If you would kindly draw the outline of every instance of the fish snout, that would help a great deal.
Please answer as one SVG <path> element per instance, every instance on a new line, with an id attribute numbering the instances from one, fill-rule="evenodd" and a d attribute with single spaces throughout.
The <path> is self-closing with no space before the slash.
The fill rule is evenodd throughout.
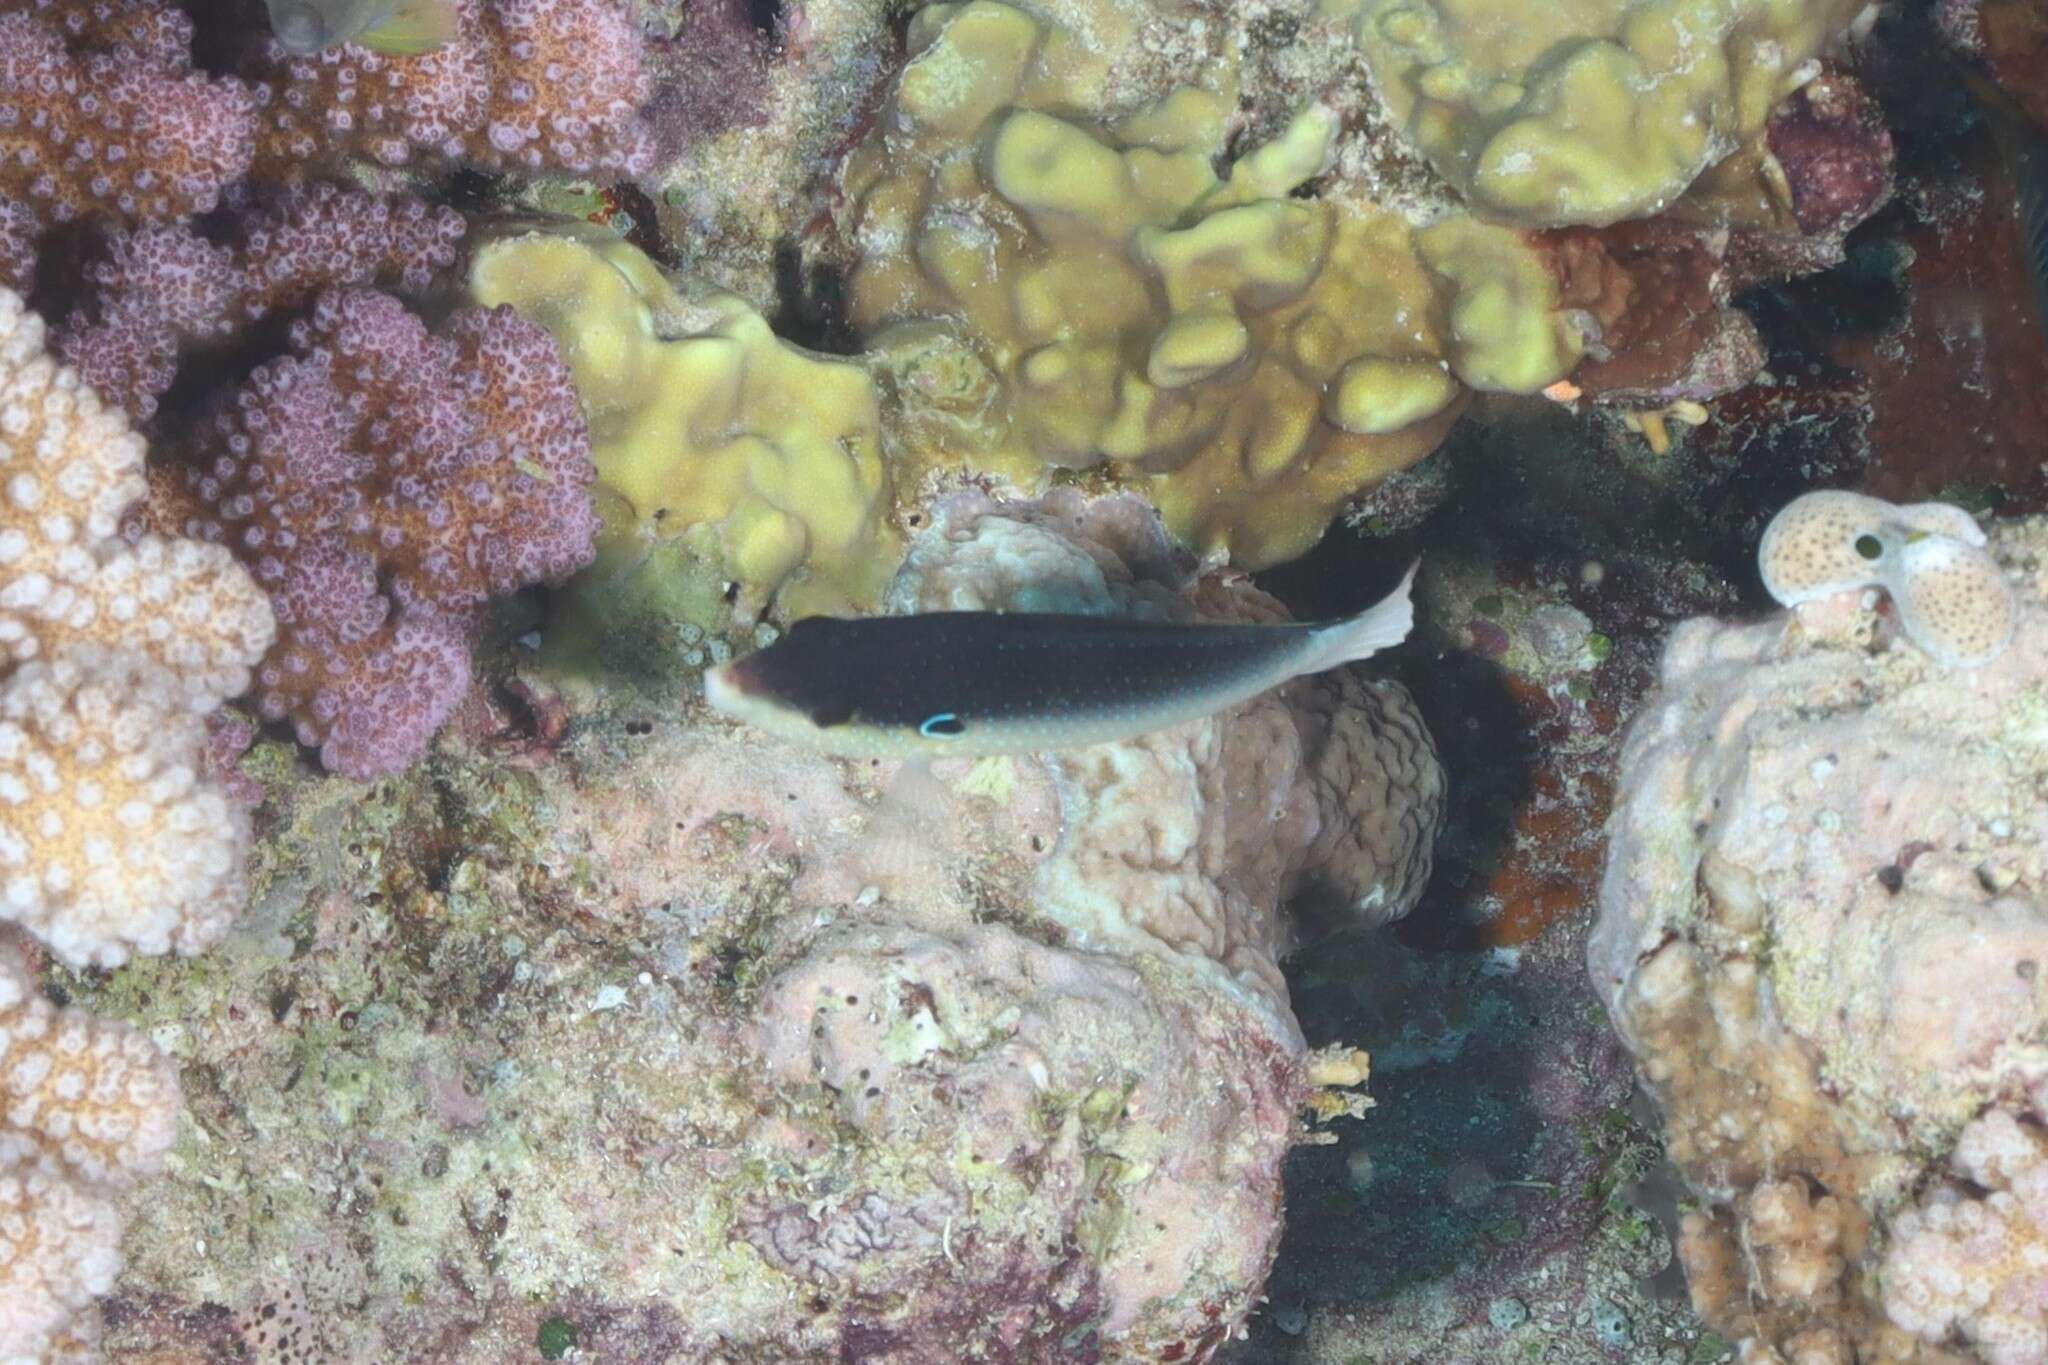
<path id="1" fill-rule="evenodd" d="M 742 659 L 720 664 L 706 670 L 703 676 L 704 693 L 707 702 L 713 709 L 729 715 L 738 715 L 748 698 L 755 696 L 759 691 L 758 682 L 748 664 L 750 660 Z"/>

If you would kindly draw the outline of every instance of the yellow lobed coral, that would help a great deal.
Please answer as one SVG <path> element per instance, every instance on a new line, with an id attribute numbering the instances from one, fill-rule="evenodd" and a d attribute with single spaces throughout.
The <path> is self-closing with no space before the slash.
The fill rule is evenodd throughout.
<path id="1" fill-rule="evenodd" d="M 590 425 L 605 532 L 599 546 L 599 574 L 632 562 L 658 543 L 684 537 L 745 588 L 742 610 L 754 611 L 772 595 L 792 616 L 872 604 L 901 553 L 874 385 L 863 367 L 806 352 L 775 337 L 761 314 L 736 296 L 670 280 L 639 250 L 607 233 L 533 233 L 488 242 L 477 254 L 470 278 L 471 291 L 484 305 L 509 304 L 553 334 L 571 368 Z"/>
<path id="2" fill-rule="evenodd" d="M 921 459 L 1036 481 L 1051 467 L 1107 466 L 1157 502 L 1174 530 L 1200 548 L 1258 567 L 1305 551 L 1347 499 L 1431 452 L 1455 418 L 1468 387 L 1533 391 L 1563 375 L 1578 358 L 1578 338 L 1558 314 L 1551 276 L 1515 233 L 1457 219 L 1420 231 L 1395 214 L 1291 195 L 1323 168 L 1338 128 L 1334 114 L 1314 106 L 1218 178 L 1234 91 L 1181 88 L 1128 117 L 1085 118 L 1103 78 L 1100 57 L 1062 27 L 995 0 L 927 6 L 911 22 L 912 55 L 874 134 L 851 157 L 845 176 L 861 258 L 850 282 L 851 312 L 892 382 L 907 445 Z"/>
<path id="3" fill-rule="evenodd" d="M 1864 8 L 1865 0 L 1568 0 L 1545 7 L 1537 23 L 1524 5 L 1496 0 L 1325 0 L 1326 11 L 1354 17 L 1355 34 L 1383 99 L 1433 165 L 1483 212 L 1530 225 L 1601 224 L 1662 211 L 1703 171 L 1760 133 L 1774 105 L 1818 73 L 1817 57 Z"/>

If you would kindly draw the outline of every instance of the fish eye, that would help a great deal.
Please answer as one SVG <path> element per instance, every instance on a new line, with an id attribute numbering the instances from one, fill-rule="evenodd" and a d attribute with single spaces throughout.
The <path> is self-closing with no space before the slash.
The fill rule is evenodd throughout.
<path id="1" fill-rule="evenodd" d="M 1882 543 L 1877 536 L 1866 533 L 1857 537 L 1853 543 L 1855 551 L 1864 559 L 1874 561 L 1881 556 L 1883 548 Z"/>
<path id="2" fill-rule="evenodd" d="M 953 737 L 963 734 L 966 727 L 954 713 L 939 713 L 926 719 L 918 727 L 920 735 L 927 737 Z"/>

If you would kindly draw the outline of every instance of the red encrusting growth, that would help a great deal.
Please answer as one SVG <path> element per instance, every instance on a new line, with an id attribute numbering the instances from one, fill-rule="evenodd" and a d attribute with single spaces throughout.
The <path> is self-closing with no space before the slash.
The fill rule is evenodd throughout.
<path id="1" fill-rule="evenodd" d="M 288 718 L 331 770 L 366 778 L 397 771 L 418 757 L 467 687 L 470 636 L 489 597 L 567 574 L 589 560 L 597 524 L 588 489 L 594 476 L 586 431 L 568 374 L 547 334 L 506 309 L 459 312 L 436 337 L 394 298 L 364 288 L 321 294 L 309 318 L 292 327 L 293 354 L 260 367 L 240 390 L 223 397 L 195 440 L 187 487 L 196 505 L 189 533 L 229 544 L 271 595 L 280 637 L 258 672 L 258 702 L 266 719 Z"/>

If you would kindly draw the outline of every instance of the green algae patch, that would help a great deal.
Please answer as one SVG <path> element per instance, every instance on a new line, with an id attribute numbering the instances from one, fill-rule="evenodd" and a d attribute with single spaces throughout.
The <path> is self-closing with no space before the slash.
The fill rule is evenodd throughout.
<path id="1" fill-rule="evenodd" d="M 563 1359 L 577 1344 L 578 1336 L 575 1326 L 569 1320 L 559 1317 L 550 1317 L 542 1322 L 536 1334 L 536 1347 L 543 1360 L 554 1361 Z"/>

